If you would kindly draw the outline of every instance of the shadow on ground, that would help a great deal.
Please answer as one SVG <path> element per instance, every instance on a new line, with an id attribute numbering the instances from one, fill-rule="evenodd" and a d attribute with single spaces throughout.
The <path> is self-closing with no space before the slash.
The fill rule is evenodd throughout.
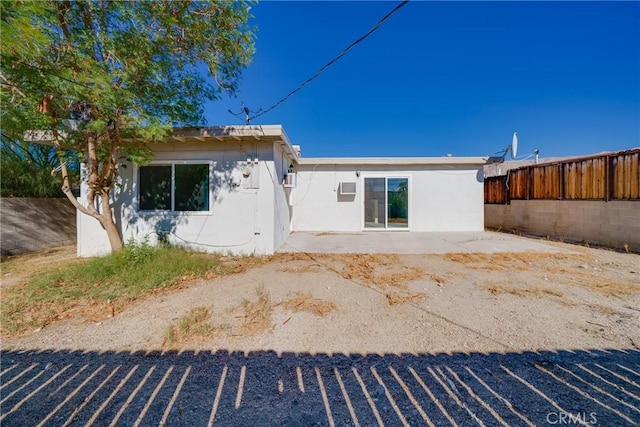
<path id="1" fill-rule="evenodd" d="M 632 425 L 640 423 L 640 350 L 578 350 L 577 351 L 471 354 L 334 355 L 263 352 L 242 353 L 216 352 L 151 353 L 42 351 L 2 351 L 0 378 L 1 406 L 0 423 L 4 426 L 44 425 L 173 425 L 204 426 L 212 424 L 230 426 L 263 425 L 510 425 Z"/>

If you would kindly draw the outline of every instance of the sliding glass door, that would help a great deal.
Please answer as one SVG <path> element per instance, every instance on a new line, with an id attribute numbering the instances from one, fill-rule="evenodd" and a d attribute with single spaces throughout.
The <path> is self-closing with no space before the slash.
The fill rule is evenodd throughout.
<path id="1" fill-rule="evenodd" d="M 386 228 L 386 178 L 365 178 L 364 193 L 364 228 Z"/>
<path id="2" fill-rule="evenodd" d="M 373 177 L 369 178 L 364 178 L 364 228 L 373 229 L 385 229 L 408 228 L 408 178 L 384 177 Z"/>
<path id="3" fill-rule="evenodd" d="M 408 228 L 408 178 L 387 178 L 387 228 Z"/>

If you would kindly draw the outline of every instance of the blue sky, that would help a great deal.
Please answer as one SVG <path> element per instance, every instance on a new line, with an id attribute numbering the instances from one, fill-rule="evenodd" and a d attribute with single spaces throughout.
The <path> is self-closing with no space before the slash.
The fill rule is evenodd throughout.
<path id="1" fill-rule="evenodd" d="M 540 148 L 541 157 L 591 154 L 640 146 L 640 2 L 441 2 L 411 1 L 366 39 L 299 92 L 277 108 L 255 120 L 253 124 L 282 124 L 294 144 L 301 144 L 303 157 L 387 157 L 410 156 L 479 156 L 492 154 L 509 145 L 513 131 L 518 131 L 521 156 Z M 253 111 L 271 106 L 313 74 L 364 33 L 399 2 L 378 1 L 336 2 L 286 2 L 264 1 L 253 7 L 253 24 L 258 27 L 254 63 L 244 72 L 237 98 L 224 97 L 206 108 L 208 125 L 243 124 L 226 110 L 239 111 L 241 99 Z"/>

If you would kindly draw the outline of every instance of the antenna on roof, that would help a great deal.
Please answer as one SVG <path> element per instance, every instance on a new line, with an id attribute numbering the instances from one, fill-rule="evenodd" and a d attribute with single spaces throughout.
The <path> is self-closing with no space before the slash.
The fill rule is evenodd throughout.
<path id="1" fill-rule="evenodd" d="M 241 104 L 241 111 L 237 113 L 232 112 L 229 108 L 228 112 L 237 117 L 241 117 L 244 113 L 245 126 L 250 124 L 251 116 L 250 118 L 251 113 L 258 114 L 262 109 L 255 111 L 250 110 L 244 105 L 244 101 L 242 99 Z"/>

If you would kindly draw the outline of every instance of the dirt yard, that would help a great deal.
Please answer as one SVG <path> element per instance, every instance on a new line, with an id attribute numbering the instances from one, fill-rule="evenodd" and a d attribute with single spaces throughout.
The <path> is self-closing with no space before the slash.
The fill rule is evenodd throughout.
<path id="1" fill-rule="evenodd" d="M 58 322 L 18 338 L 3 338 L 2 348 L 6 350 L 28 349 L 109 350 L 122 351 L 178 348 L 237 351 L 265 350 L 316 353 L 437 353 L 577 349 L 640 348 L 640 256 L 552 242 L 564 252 L 554 254 L 537 252 L 484 254 L 404 255 L 366 255 L 278 254 L 270 261 L 242 273 L 195 283 L 188 288 L 169 295 L 154 296 L 113 317 L 106 313 L 92 319 L 78 318 Z M 167 343 L 167 330 L 196 307 L 203 316 L 208 334 L 178 343 Z M 74 247 L 26 256 L 34 274 L 74 256 Z M 5 262 L 2 273 L 2 286 L 18 285 L 26 277 L 19 269 L 8 268 Z"/>

